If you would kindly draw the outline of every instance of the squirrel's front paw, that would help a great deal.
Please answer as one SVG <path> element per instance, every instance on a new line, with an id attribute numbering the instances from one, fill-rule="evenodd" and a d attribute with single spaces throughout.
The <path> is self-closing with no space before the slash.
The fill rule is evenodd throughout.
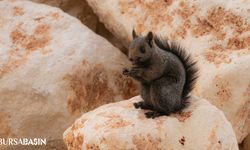
<path id="1" fill-rule="evenodd" d="M 129 70 L 127 68 L 123 68 L 122 74 L 125 75 L 129 76 L 127 75 L 129 75 Z"/>

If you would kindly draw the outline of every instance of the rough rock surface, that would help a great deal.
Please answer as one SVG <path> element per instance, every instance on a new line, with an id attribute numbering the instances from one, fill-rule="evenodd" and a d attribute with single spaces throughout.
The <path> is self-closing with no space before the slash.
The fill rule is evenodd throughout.
<path id="1" fill-rule="evenodd" d="M 71 0 L 29 0 L 31 1 L 39 3 L 41 3 L 56 7 L 59 7 L 65 3 L 67 3 Z"/>
<path id="2" fill-rule="evenodd" d="M 100 22 L 98 18 L 94 13 L 90 6 L 87 4 L 86 0 L 29 0 L 31 1 L 48 5 L 61 8 L 63 11 L 79 19 L 82 23 L 88 27 L 93 31 L 98 34 L 104 37 L 116 47 L 120 49 L 122 52 L 127 53 L 127 50 L 117 38 L 105 28 L 105 26 Z"/>
<path id="3" fill-rule="evenodd" d="M 226 1 L 222 0 L 212 0 L 214 1 L 201 0 L 197 1 L 193 0 L 186 1 L 180 0 L 173 1 L 173 0 L 102 0 L 87 0 L 94 11 L 109 30 L 113 32 L 126 46 L 131 39 L 131 32 L 133 28 L 140 34 L 145 34 L 150 30 L 165 37 L 167 37 L 171 40 L 178 41 L 181 45 L 194 54 L 199 61 L 200 68 L 200 77 L 194 94 L 209 100 L 224 112 L 229 120 L 232 124 L 237 136 L 239 144 L 250 131 L 250 40 L 250 0 L 237 1 L 231 0 Z"/>
<path id="4" fill-rule="evenodd" d="M 32 137 L 47 138 L 48 142 L 60 139 L 63 132 L 80 114 L 103 104 L 129 98 L 137 94 L 137 86 L 131 79 L 121 76 L 121 69 L 129 63 L 126 56 L 104 39 L 94 33 L 76 19 L 66 14 L 59 9 L 26 1 L 4 0 L 0 2 L 0 127 L 0 138 L 13 137 Z"/>
<path id="5" fill-rule="evenodd" d="M 152 150 L 157 149 L 161 150 L 168 149 L 173 149 L 177 150 L 186 149 L 223 149 L 234 150 L 238 149 L 237 140 L 230 123 L 227 120 L 222 112 L 205 100 L 192 97 L 190 107 L 181 113 L 168 116 L 164 116 L 154 119 L 146 119 L 144 113 L 147 110 L 135 109 L 133 103 L 141 100 L 140 96 L 132 98 L 132 99 L 105 105 L 83 115 L 70 127 L 64 132 L 64 140 L 69 150 L 85 149 L 116 150 Z"/>
<path id="6" fill-rule="evenodd" d="M 29 0 L 31 1 L 48 5 L 61 8 L 62 10 L 71 15 L 77 18 L 84 24 L 94 31 L 96 30 L 97 26 L 98 20 L 97 16 L 93 13 L 92 9 L 90 8 L 85 0 Z"/>

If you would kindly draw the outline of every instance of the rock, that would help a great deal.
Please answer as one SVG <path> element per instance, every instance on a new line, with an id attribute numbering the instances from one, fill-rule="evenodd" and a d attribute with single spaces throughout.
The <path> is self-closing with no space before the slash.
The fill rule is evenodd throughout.
<path id="1" fill-rule="evenodd" d="M 148 150 L 159 149 L 208 149 L 225 149 L 234 150 L 238 149 L 236 137 L 230 124 L 227 120 L 222 112 L 205 100 L 194 97 L 191 98 L 191 106 L 181 113 L 168 116 L 164 116 L 154 119 L 147 119 L 144 114 L 147 110 L 135 109 L 132 103 L 141 101 L 141 97 L 137 96 L 129 100 L 127 100 L 102 106 L 90 112 L 84 114 L 70 127 L 64 132 L 64 140 L 69 150 L 78 149 L 98 149 L 102 150 L 106 149 L 111 150 L 124 150 L 131 149 L 135 150 L 140 149 Z"/>
<path id="2" fill-rule="evenodd" d="M 31 1 L 39 3 L 41 3 L 52 6 L 57 7 L 59 7 L 66 3 L 67 3 L 71 0 L 29 0 Z"/>
<path id="3" fill-rule="evenodd" d="M 132 79 L 121 76 L 122 68 L 129 63 L 126 56 L 104 39 L 94 33 L 76 19 L 68 15 L 57 8 L 55 8 L 26 1 L 4 0 L 0 2 L 0 96 L 0 138 L 14 137 L 16 138 L 23 137 L 30 138 L 34 137 L 39 138 L 47 138 L 47 142 L 61 140 L 63 131 L 82 113 L 93 109 L 101 105 L 111 102 L 127 99 L 137 94 L 137 86 Z"/>
<path id="4" fill-rule="evenodd" d="M 61 8 L 63 11 L 79 19 L 82 23 L 88 27 L 93 31 L 98 34 L 104 37 L 116 47 L 120 49 L 123 53 L 127 53 L 127 49 L 123 46 L 119 40 L 111 34 L 99 20 L 97 16 L 94 13 L 89 5 L 87 4 L 86 0 L 29 0 L 35 2 L 53 6 Z"/>
<path id="5" fill-rule="evenodd" d="M 29 0 L 31 1 L 48 5 L 61 8 L 64 11 L 72 16 L 73 16 L 77 18 L 84 24 L 92 30 L 95 31 L 97 27 L 98 19 L 98 18 L 93 12 L 91 8 L 90 8 L 85 0 Z"/>
<path id="6" fill-rule="evenodd" d="M 132 0 L 127 1 L 121 0 L 104 0 L 100 1 L 94 0 L 87 0 L 94 11 L 109 30 L 115 35 L 127 46 L 132 37 L 131 34 L 133 28 L 140 34 L 144 35 L 150 30 L 171 40 L 177 41 L 194 55 L 199 62 L 200 70 L 200 77 L 196 89 L 194 93 L 200 97 L 207 99 L 223 111 L 232 124 L 239 143 L 250 133 L 250 55 L 250 1 L 239 1 L 229 0 L 225 2 L 224 0 L 210 1 L 202 0 L 196 1 L 192 0 L 188 1 L 156 0 L 144 0 L 146 1 Z"/>

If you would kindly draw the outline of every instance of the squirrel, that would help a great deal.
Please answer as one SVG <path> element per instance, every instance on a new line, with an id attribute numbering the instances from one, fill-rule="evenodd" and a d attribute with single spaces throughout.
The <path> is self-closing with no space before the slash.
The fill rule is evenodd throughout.
<path id="1" fill-rule="evenodd" d="M 132 67 L 123 69 L 123 75 L 129 76 L 140 82 L 140 94 L 143 100 L 137 103 L 134 103 L 135 108 L 147 109 L 151 111 L 145 113 L 146 118 L 155 118 L 161 116 L 179 112 L 188 106 L 188 100 L 191 92 L 195 84 L 198 77 L 198 70 L 196 64 L 198 63 L 192 59 L 190 54 L 189 54 L 181 47 L 177 43 L 173 42 L 169 42 L 169 39 L 164 39 L 159 36 L 154 35 L 151 31 L 145 36 L 138 36 L 134 30 L 132 32 L 133 39 L 129 46 L 128 55 L 129 59 L 132 63 Z"/>

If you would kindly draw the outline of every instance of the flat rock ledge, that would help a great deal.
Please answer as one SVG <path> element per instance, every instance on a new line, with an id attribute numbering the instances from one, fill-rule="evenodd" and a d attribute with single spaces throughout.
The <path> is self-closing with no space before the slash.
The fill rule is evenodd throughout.
<path id="1" fill-rule="evenodd" d="M 148 110 L 135 109 L 133 103 L 142 100 L 140 96 L 135 97 L 124 101 L 104 105 L 94 110 L 84 114 L 70 127 L 64 132 L 63 138 L 69 150 L 84 150 L 88 149 L 95 150 L 141 150 L 139 149 L 148 150 L 162 150 L 201 149 L 237 150 L 238 148 L 237 141 L 231 125 L 227 120 L 222 112 L 207 101 L 196 97 L 192 97 L 190 106 L 182 112 L 177 114 L 173 114 L 169 116 L 164 116 L 154 119 L 149 119 L 145 118 L 144 113 Z"/>

